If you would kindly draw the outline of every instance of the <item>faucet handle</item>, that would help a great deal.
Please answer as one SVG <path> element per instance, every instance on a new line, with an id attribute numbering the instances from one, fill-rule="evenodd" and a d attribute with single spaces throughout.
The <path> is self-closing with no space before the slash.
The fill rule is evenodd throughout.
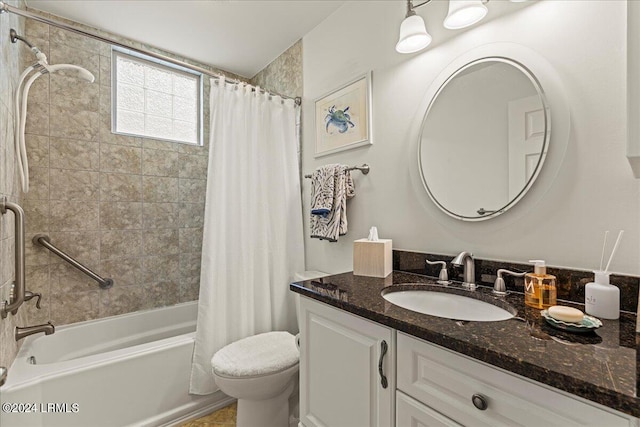
<path id="1" fill-rule="evenodd" d="M 445 285 L 449 284 L 450 282 L 448 278 L 447 263 L 444 261 L 430 261 L 426 258 L 426 263 L 430 265 L 442 265 L 442 267 L 439 273 L 439 275 L 437 283 Z"/>
<path id="2" fill-rule="evenodd" d="M 505 269 L 498 269 L 497 273 L 497 277 L 494 283 L 494 288 L 492 292 L 495 295 L 499 296 L 503 296 L 507 295 L 506 287 L 503 277 L 502 279 L 502 274 L 508 274 L 513 276 L 520 277 L 524 276 L 528 272 L 515 272 Z"/>
<path id="3" fill-rule="evenodd" d="M 36 307 L 37 309 L 41 309 L 41 300 L 42 294 L 40 293 L 34 293 L 30 291 L 25 291 L 24 301 L 26 302 L 34 298 L 37 298 L 36 303 Z"/>

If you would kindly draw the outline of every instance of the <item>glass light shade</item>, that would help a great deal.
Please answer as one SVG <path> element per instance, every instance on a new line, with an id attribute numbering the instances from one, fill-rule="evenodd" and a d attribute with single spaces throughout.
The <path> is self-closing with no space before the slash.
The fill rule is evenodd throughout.
<path id="1" fill-rule="evenodd" d="M 481 0 L 450 0 L 448 14 L 444 21 L 444 27 L 448 29 L 461 29 L 479 22 L 487 14 L 488 10 Z"/>
<path id="2" fill-rule="evenodd" d="M 421 16 L 415 15 L 406 17 L 401 24 L 399 40 L 396 46 L 396 51 L 400 53 L 413 53 L 423 49 L 431 43 L 432 37 L 427 33 L 424 21 Z"/>

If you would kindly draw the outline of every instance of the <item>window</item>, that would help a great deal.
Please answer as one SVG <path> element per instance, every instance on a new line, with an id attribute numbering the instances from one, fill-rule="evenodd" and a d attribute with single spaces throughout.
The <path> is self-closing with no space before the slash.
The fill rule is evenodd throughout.
<path id="1" fill-rule="evenodd" d="M 112 129 L 113 133 L 132 135 L 198 145 L 202 145 L 202 74 L 187 69 L 173 64 L 140 54 L 112 47 Z"/>

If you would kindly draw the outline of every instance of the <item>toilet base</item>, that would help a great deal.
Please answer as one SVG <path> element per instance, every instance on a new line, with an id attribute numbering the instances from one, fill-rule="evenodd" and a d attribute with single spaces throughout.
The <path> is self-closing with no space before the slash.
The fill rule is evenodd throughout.
<path id="1" fill-rule="evenodd" d="M 292 381 L 283 392 L 272 398 L 268 399 L 260 400 L 238 399 L 236 427 L 289 427 L 289 398 L 294 389 L 294 384 Z"/>

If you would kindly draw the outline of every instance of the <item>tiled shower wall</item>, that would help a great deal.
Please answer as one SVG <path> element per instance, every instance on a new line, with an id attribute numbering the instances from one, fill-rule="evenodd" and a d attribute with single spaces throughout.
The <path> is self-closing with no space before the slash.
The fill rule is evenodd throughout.
<path id="1" fill-rule="evenodd" d="M 111 134 L 111 61 L 109 45 L 29 19 L 26 23 L 26 36 L 48 56 L 50 63 L 70 63 L 85 67 L 97 77 L 92 85 L 69 75 L 54 74 L 41 77 L 33 87 L 29 99 L 26 139 L 30 165 L 31 189 L 24 197 L 24 206 L 27 216 L 27 240 L 40 233 L 47 233 L 54 244 L 103 276 L 114 278 L 115 284 L 110 290 L 100 290 L 96 283 L 44 249 L 27 244 L 27 288 L 43 294 L 42 310 L 29 309 L 29 322 L 33 324 L 50 320 L 59 325 L 198 299 L 203 219 L 208 158 L 209 78 L 204 76 L 204 103 L 205 145 L 200 147 L 149 139 Z M 134 42 L 109 35 L 132 46 L 141 46 Z M 26 51 L 23 66 L 28 65 L 32 59 Z M 159 52 L 180 59 L 185 59 L 165 52 Z"/>
<path id="2" fill-rule="evenodd" d="M 5 14 L 0 17 L 0 166 L 0 198 L 5 196 L 9 202 L 20 203 L 20 194 L 15 175 L 13 140 L 14 142 L 13 123 L 14 117 L 12 99 L 12 94 L 20 73 L 20 50 L 18 46 L 10 42 L 9 32 L 12 27 L 19 33 L 23 32 L 24 24 L 24 19 L 12 14 Z M 0 301 L 6 301 L 9 296 L 9 291 L 14 275 L 14 249 L 15 245 L 14 228 L 14 216 L 9 212 L 0 218 Z M 8 367 L 13 361 L 18 350 L 18 345 L 13 336 L 15 325 L 25 326 L 24 310 L 14 316 L 10 314 L 6 319 L 0 319 L 0 366 Z M 13 1 L 5 2 L 11 6 L 24 8 L 24 1 Z"/>
<path id="3" fill-rule="evenodd" d="M 274 60 L 266 67 L 252 78 L 251 83 L 289 97 L 302 97 L 303 93 L 303 82 L 302 51 L 303 47 L 302 40 L 299 40 Z"/>

